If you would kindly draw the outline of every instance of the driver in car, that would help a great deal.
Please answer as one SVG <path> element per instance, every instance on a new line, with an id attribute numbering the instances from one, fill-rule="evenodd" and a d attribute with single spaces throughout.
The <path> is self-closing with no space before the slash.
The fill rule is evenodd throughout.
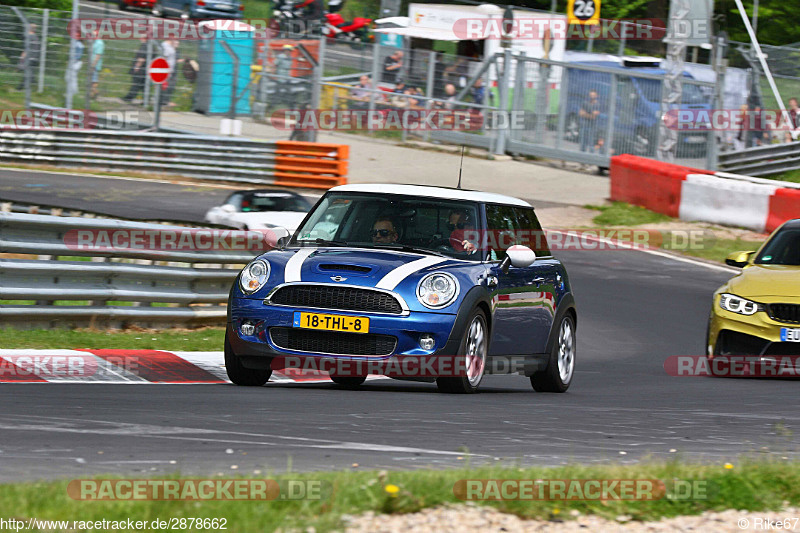
<path id="1" fill-rule="evenodd" d="M 373 243 L 380 244 L 388 244 L 395 243 L 398 239 L 398 235 L 394 221 L 388 217 L 381 217 L 376 220 L 370 233 L 372 238 Z"/>
<path id="2" fill-rule="evenodd" d="M 450 212 L 448 219 L 448 228 L 451 233 L 449 240 L 450 244 L 456 252 L 463 252 L 474 253 L 477 249 L 477 245 L 469 240 L 468 238 L 474 239 L 474 233 L 475 226 L 467 212 L 462 210 L 454 210 Z"/>

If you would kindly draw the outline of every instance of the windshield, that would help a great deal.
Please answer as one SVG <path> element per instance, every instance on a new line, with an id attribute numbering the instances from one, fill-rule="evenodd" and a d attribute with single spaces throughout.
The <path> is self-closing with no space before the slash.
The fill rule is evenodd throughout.
<path id="1" fill-rule="evenodd" d="M 241 203 L 241 212 L 248 212 L 283 211 L 303 212 L 307 212 L 311 206 L 303 197 L 291 195 L 284 195 L 264 194 L 254 193 L 243 197 Z"/>
<path id="2" fill-rule="evenodd" d="M 764 247 L 754 263 L 758 264 L 764 264 L 787 265 L 800 266 L 800 228 L 795 229 L 785 229 L 774 236 Z"/>
<path id="3" fill-rule="evenodd" d="M 317 240 L 332 241 L 331 244 L 371 248 L 414 249 L 455 258 L 480 261 L 480 254 L 475 252 L 473 247 L 461 245 L 465 235 L 479 228 L 478 206 L 474 202 L 394 195 L 379 195 L 360 193 L 328 193 L 312 212 L 307 220 L 297 232 L 291 244 L 322 244 Z"/>

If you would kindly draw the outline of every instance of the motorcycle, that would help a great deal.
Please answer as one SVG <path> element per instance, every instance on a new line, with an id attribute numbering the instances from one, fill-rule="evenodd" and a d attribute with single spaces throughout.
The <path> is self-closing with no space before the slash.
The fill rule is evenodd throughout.
<path id="1" fill-rule="evenodd" d="M 351 46 L 358 47 L 361 43 L 370 42 L 372 38 L 369 34 L 369 29 L 372 19 L 364 17 L 356 17 L 351 21 L 347 21 L 338 13 L 344 5 L 344 0 L 329 0 L 328 7 L 329 12 L 324 15 L 324 22 L 322 28 L 322 34 L 326 36 L 330 42 L 337 39 L 342 41 L 349 42 Z"/>

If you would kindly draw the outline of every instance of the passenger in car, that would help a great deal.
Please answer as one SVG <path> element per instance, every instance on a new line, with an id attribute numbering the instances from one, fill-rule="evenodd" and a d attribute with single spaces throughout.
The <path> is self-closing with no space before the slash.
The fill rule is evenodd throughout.
<path id="1" fill-rule="evenodd" d="M 376 220 L 371 231 L 372 243 L 387 244 L 395 243 L 398 239 L 399 236 L 396 230 L 396 224 L 390 217 L 381 217 Z"/>
<path id="2" fill-rule="evenodd" d="M 450 243 L 454 250 L 458 252 L 466 252 L 473 253 L 477 249 L 477 245 L 469 240 L 470 238 L 474 239 L 474 234 L 475 226 L 467 212 L 462 210 L 454 210 L 450 212 L 448 219 L 448 228 L 450 232 Z"/>

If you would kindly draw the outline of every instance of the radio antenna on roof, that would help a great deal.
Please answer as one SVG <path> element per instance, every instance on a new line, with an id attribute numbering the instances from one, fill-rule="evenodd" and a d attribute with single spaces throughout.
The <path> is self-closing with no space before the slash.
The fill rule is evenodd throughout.
<path id="1" fill-rule="evenodd" d="M 463 165 L 463 161 L 465 145 L 462 145 L 461 156 L 459 172 L 458 182 L 457 189 L 461 189 L 461 181 Z"/>

